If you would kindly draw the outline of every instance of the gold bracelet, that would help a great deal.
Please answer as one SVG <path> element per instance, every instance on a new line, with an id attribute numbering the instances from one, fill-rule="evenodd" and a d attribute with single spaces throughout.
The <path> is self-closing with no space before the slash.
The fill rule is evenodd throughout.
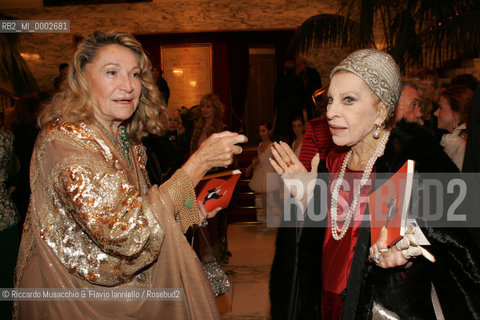
<path id="1" fill-rule="evenodd" d="M 179 218 L 181 230 L 184 234 L 191 226 L 200 225 L 199 209 L 197 203 L 194 189 L 191 178 L 184 170 L 178 169 L 171 178 L 159 187 L 166 191 L 172 198 L 176 206 L 179 213 Z"/>

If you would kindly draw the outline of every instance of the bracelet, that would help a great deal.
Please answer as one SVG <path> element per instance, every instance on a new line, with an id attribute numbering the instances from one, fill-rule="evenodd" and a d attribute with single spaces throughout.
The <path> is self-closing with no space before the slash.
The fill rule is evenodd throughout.
<path id="1" fill-rule="evenodd" d="M 179 218 L 182 232 L 185 233 L 190 226 L 198 225 L 200 224 L 199 211 L 196 201 L 196 197 L 190 176 L 182 169 L 178 169 L 173 176 L 160 187 L 165 190 L 172 198 L 176 206 L 179 213 Z"/>

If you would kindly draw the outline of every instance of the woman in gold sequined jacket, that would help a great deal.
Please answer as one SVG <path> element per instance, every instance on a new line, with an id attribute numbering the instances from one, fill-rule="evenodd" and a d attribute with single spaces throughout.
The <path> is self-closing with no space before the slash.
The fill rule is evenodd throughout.
<path id="1" fill-rule="evenodd" d="M 194 186 L 211 167 L 229 165 L 233 155 L 242 151 L 236 144 L 245 141 L 246 137 L 234 133 L 224 132 L 211 136 L 170 179 L 160 186 L 151 186 L 145 169 L 146 156 L 140 139 L 148 133 L 158 133 L 161 128 L 158 111 L 159 94 L 152 80 L 151 65 L 140 44 L 130 34 L 118 32 L 95 32 L 82 42 L 75 53 L 65 88 L 44 109 L 39 117 L 39 124 L 42 129 L 37 140 L 31 162 L 31 179 L 32 193 L 17 264 L 15 284 L 16 288 L 44 288 L 54 296 L 59 289 L 83 288 L 82 294 L 63 301 L 16 301 L 15 316 L 20 319 L 123 319 L 127 318 L 148 319 L 219 319 L 219 313 L 210 286 L 199 261 L 183 235 L 190 226 L 197 225 L 216 214 L 217 210 L 208 213 L 195 202 Z M 169 288 L 176 289 L 165 300 L 165 294 L 149 300 L 136 298 L 147 290 L 163 290 Z M 130 299 L 118 298 L 114 301 L 103 301 L 95 298 L 104 289 L 109 289 L 107 298 L 126 289 Z"/>

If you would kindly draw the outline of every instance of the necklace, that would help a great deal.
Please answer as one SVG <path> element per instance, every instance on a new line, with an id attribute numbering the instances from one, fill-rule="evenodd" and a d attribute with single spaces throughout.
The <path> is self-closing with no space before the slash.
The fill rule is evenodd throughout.
<path id="1" fill-rule="evenodd" d="M 347 165 L 348 162 L 353 152 L 350 150 L 345 157 L 338 177 L 335 183 L 332 193 L 330 213 L 331 215 L 331 229 L 332 237 L 337 241 L 343 238 L 347 231 L 357 206 L 361 189 L 367 182 L 377 158 L 383 153 L 386 143 L 388 140 L 390 133 L 388 130 L 383 136 L 378 145 L 374 153 L 367 163 L 357 190 L 355 192 L 353 201 L 350 206 L 343 226 L 340 229 L 337 224 L 337 206 L 340 186 L 341 186 Z"/>
<path id="2" fill-rule="evenodd" d="M 129 155 L 130 144 L 128 140 L 128 135 L 127 137 L 126 129 L 124 126 L 120 126 L 119 129 L 119 134 L 120 138 L 118 139 L 113 137 L 111 133 L 98 121 L 94 120 L 95 124 L 107 137 L 113 144 L 123 159 L 127 162 L 130 167 L 131 163 Z"/>

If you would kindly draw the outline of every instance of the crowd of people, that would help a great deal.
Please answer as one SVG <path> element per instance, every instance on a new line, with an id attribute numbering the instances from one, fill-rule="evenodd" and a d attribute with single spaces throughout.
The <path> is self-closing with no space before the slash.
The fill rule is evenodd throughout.
<path id="1" fill-rule="evenodd" d="M 14 314 L 17 319 L 69 318 L 82 319 L 125 318 L 220 319 L 220 314 L 201 262 L 208 262 L 212 255 L 197 233 L 201 226 L 217 261 L 225 265 L 231 256 L 227 241 L 228 209 L 208 211 L 196 201 L 195 186 L 205 174 L 238 166 L 234 161 L 248 137 L 229 131 L 224 121 L 224 106 L 216 93 L 204 94 L 195 110 L 193 119 L 168 106 L 170 90 L 159 69 L 152 66 L 140 43 L 131 34 L 119 32 L 94 32 L 80 43 L 70 64 L 61 64 L 52 98 L 25 96 L 18 102 L 5 129 L 0 130 L 1 172 L 0 237 L 7 244 L 1 276 L 3 288 L 181 288 L 182 301 L 142 301 L 137 303 L 81 300 L 59 301 L 15 301 Z M 312 100 L 312 95 L 322 87 L 319 73 L 302 59 L 285 63 L 285 73 L 278 78 L 271 122 L 259 123 L 257 156 L 244 174 L 252 177 L 249 186 L 261 196 L 264 207 L 271 200 L 277 213 L 283 210 L 282 180 L 293 178 L 308 184 L 320 172 L 329 173 L 327 203 L 319 203 L 329 213 L 323 221 L 303 220 L 292 225 L 283 221 L 278 230 L 270 281 L 271 319 L 442 319 L 476 319 L 480 317 L 480 250 L 475 230 L 432 227 L 426 219 L 418 222 L 431 245 L 425 251 L 411 233 L 395 245 L 388 246 L 386 228 L 376 243 L 371 243 L 366 199 L 374 190 L 376 173 L 395 173 L 407 159 L 415 160 L 416 172 L 479 172 L 478 145 L 480 90 L 472 76 L 460 76 L 441 88 L 435 70 L 422 68 L 403 78 L 392 56 L 375 49 L 356 50 L 332 70 L 323 105 Z M 296 212 L 316 205 L 312 190 L 299 195 L 285 183 L 293 198 L 302 204 Z M 9 316 L 12 307 L 3 301 L 1 314 Z M 355 187 L 343 190 L 343 182 Z"/>

